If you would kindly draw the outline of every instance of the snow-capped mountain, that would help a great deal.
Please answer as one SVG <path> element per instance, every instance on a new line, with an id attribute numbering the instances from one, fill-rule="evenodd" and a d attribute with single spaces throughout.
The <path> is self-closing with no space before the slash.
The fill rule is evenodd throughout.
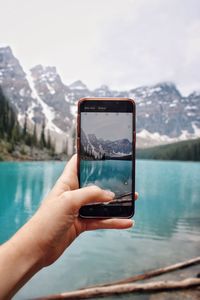
<path id="1" fill-rule="evenodd" d="M 96 158 L 94 159 L 111 158 L 127 157 L 132 154 L 131 153 L 132 149 L 132 145 L 130 141 L 127 139 L 121 139 L 113 141 L 107 140 L 102 139 L 102 138 L 98 139 L 95 134 L 89 134 L 87 135 L 82 128 L 81 133 L 81 142 L 82 154 L 83 152 L 85 156 Z"/>
<path id="2" fill-rule="evenodd" d="M 69 90 L 64 84 L 61 79 L 57 72 L 55 67 L 45 67 L 38 65 L 31 69 L 31 76 L 29 77 L 30 81 L 32 79 L 34 90 L 35 88 L 36 93 L 42 102 L 46 104 L 54 115 L 52 121 L 55 125 L 58 128 L 65 132 L 69 130 L 71 121 L 73 116 L 71 114 L 70 109 L 70 105 L 69 101 L 67 97 Z"/>
<path id="3" fill-rule="evenodd" d="M 68 141 L 68 148 L 72 149 L 71 132 L 74 131 L 74 114 L 72 116 L 70 104 L 68 97 L 69 90 L 68 89 L 61 80 L 60 76 L 57 73 L 55 67 L 44 67 L 40 65 L 36 66 L 26 73 L 23 69 L 20 63 L 15 56 L 14 56 L 10 47 L 6 47 L 4 48 L 0 48 L 0 86 L 2 87 L 3 91 L 11 103 L 18 115 L 19 121 L 23 127 L 25 116 L 27 116 L 29 123 L 29 128 L 33 127 L 35 122 L 38 126 L 38 131 L 40 131 L 42 124 L 45 123 L 46 131 L 50 131 L 52 136 L 55 141 L 58 150 L 63 150 L 63 147 L 66 147 L 66 138 Z"/>
<path id="4" fill-rule="evenodd" d="M 77 108 L 77 100 L 82 97 L 90 96 L 101 97 L 128 97 L 136 99 L 137 137 L 137 147 L 145 147 L 172 142 L 186 139 L 200 137 L 200 93 L 194 92 L 187 97 L 183 97 L 174 84 L 170 82 L 159 83 L 153 86 L 145 86 L 125 91 L 121 91 L 111 90 L 108 86 L 104 85 L 91 91 L 80 79 L 68 85 L 63 82 L 55 67 L 38 65 L 25 72 L 19 61 L 14 55 L 10 47 L 0 48 L 0 84 L 5 94 L 18 114 L 18 118 L 22 125 L 26 114 L 28 118 L 30 125 L 36 123 L 39 127 L 45 122 L 46 127 L 60 144 L 62 150 L 62 145 L 67 141 L 72 152 L 72 142 L 75 130 L 75 119 Z"/>
<path id="5" fill-rule="evenodd" d="M 188 97 L 182 97 L 180 93 L 174 84 L 169 82 L 170 83 L 161 83 L 151 87 L 143 87 L 135 89 L 130 91 L 130 96 L 137 99 L 137 121 L 138 119 L 137 128 L 138 132 L 139 132 L 145 129 L 152 133 L 158 132 L 161 135 L 166 135 L 172 138 L 179 137 L 185 130 L 189 133 L 194 133 L 194 125 L 200 127 L 200 116 L 199 112 L 200 104 L 200 97 L 197 99 L 191 95 Z"/>

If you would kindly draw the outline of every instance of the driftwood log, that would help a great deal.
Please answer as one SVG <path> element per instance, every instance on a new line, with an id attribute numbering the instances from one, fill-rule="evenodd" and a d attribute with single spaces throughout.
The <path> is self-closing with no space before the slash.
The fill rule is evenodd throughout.
<path id="1" fill-rule="evenodd" d="M 190 278 L 179 281 L 160 281 L 148 283 L 134 283 L 120 284 L 112 286 L 101 287 L 97 287 L 85 289 L 69 292 L 62 293 L 57 295 L 49 296 L 41 298 L 37 298 L 38 300 L 57 299 L 87 299 L 96 297 L 111 296 L 109 295 L 141 292 L 145 293 L 149 292 L 168 291 L 173 290 L 190 288 L 200 286 L 200 278 Z"/>
<path id="2" fill-rule="evenodd" d="M 92 287 L 99 287 L 108 286 L 125 283 L 129 283 L 147 279 L 154 277 L 171 272 L 177 270 L 189 267 L 190 266 L 195 265 L 200 263 L 200 256 L 199 256 L 189 260 L 171 265 L 162 268 L 151 270 L 153 271 L 146 272 L 142 274 L 137 275 L 127 278 L 120 280 L 114 281 L 112 282 L 95 285 L 89 286 Z"/>
<path id="3" fill-rule="evenodd" d="M 151 278 L 180 269 L 186 268 L 190 266 L 195 265 L 200 263 L 200 256 L 195 258 L 179 263 L 174 264 L 166 267 L 157 269 L 141 274 L 137 275 L 124 279 L 120 280 L 88 287 L 89 288 L 83 288 L 76 291 L 69 292 L 37 298 L 37 300 L 64 299 L 87 299 L 97 297 L 101 297 L 116 294 L 130 293 L 139 292 L 145 293 L 146 292 L 155 292 L 171 290 L 183 289 L 200 286 L 200 278 L 191 278 L 185 279 L 181 281 L 160 281 L 148 283 L 134 284 L 133 282 L 139 281 Z"/>

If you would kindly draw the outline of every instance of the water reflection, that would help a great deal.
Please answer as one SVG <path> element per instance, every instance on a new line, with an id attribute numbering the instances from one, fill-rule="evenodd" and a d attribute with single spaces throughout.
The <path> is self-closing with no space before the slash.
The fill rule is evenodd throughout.
<path id="1" fill-rule="evenodd" d="M 3 226 L 0 232 L 0 243 L 7 239 L 23 224 L 33 215 L 41 201 L 53 185 L 56 179 L 63 168 L 64 164 L 58 163 L 57 164 L 51 163 L 0 163 L 0 189 L 1 193 L 0 206 L 0 222 Z"/>
<path id="2" fill-rule="evenodd" d="M 86 161 L 82 160 L 81 163 L 81 176 L 80 180 L 81 182 L 81 186 L 85 186 L 91 184 L 95 184 L 101 187 L 101 188 L 113 190 L 117 196 L 122 194 L 127 193 L 132 191 L 132 162 L 123 160 L 113 160 L 91 161 Z"/>
<path id="3" fill-rule="evenodd" d="M 136 183 L 137 189 L 140 194 L 140 199 L 136 204 L 136 212 L 135 219 L 137 223 L 135 230 L 130 232 L 129 235 L 150 239 L 165 239 L 176 235 L 182 231 L 194 234 L 199 231 L 200 224 L 200 187 L 199 182 L 200 164 L 196 163 L 162 162 L 150 161 L 138 161 L 136 168 L 137 173 Z M 0 232 L 0 242 L 4 241 L 20 227 L 35 211 L 43 198 L 52 186 L 64 167 L 64 163 L 0 163 L 0 224 L 2 224 Z M 109 189 L 112 184 L 118 186 L 119 192 L 121 188 L 119 182 L 127 181 L 130 187 L 130 165 L 127 165 L 126 172 L 124 166 L 117 164 L 111 160 L 109 165 L 102 166 L 99 169 L 96 164 L 92 166 L 99 172 L 102 177 L 101 184 Z M 86 165 L 82 176 L 89 181 L 93 181 L 95 172 L 91 174 L 91 166 Z M 101 235 L 101 231 L 96 234 Z"/>

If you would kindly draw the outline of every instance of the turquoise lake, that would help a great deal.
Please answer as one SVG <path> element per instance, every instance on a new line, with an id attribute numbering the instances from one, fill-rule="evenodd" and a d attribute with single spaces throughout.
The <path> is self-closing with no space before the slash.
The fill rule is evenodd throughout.
<path id="1" fill-rule="evenodd" d="M 136 189 L 140 195 L 140 199 L 136 202 L 135 227 L 128 230 L 120 231 L 111 230 L 88 232 L 81 235 L 68 249 L 56 263 L 49 267 L 44 269 L 32 278 L 18 293 L 14 299 L 24 299 L 62 292 L 93 284 L 120 279 L 155 268 L 163 266 L 197 256 L 200 252 L 200 163 L 178 162 L 146 161 L 138 160 L 136 166 Z M 42 199 L 53 185 L 63 169 L 65 163 L 57 162 L 36 162 L 14 163 L 1 162 L 0 167 L 0 244 L 5 241 L 34 214 Z M 119 298 L 110 296 L 109 299 L 139 299 L 140 295 L 135 297 L 126 295 Z"/>

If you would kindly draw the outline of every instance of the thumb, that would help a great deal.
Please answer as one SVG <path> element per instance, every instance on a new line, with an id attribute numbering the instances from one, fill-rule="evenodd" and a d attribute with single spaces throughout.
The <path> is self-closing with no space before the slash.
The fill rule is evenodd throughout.
<path id="1" fill-rule="evenodd" d="M 57 196 L 66 191 L 71 190 L 78 189 L 79 186 L 77 172 L 77 154 L 74 154 L 68 162 L 65 167 L 63 172 L 59 178 L 58 179 L 52 190 L 52 193 Z"/>
<path id="2" fill-rule="evenodd" d="M 69 200 L 66 201 L 71 201 L 72 209 L 76 212 L 84 205 L 95 203 L 100 203 L 112 201 L 115 195 L 113 192 L 99 188 L 98 186 L 88 186 L 76 190 L 65 192 L 64 195 L 65 198 Z"/>

